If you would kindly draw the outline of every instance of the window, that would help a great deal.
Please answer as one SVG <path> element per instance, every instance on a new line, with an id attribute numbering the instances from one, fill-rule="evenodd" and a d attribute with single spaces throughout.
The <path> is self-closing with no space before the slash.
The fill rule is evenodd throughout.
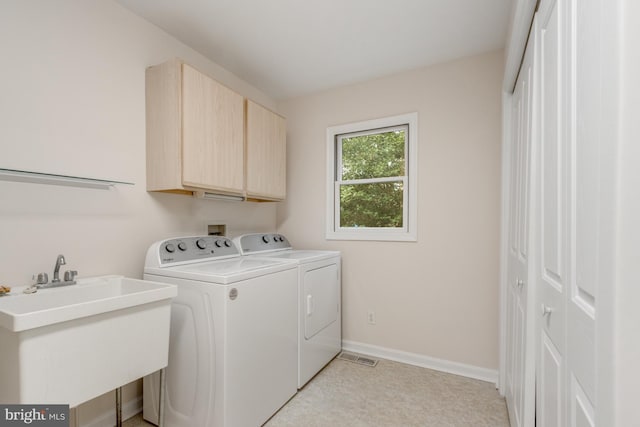
<path id="1" fill-rule="evenodd" d="M 417 203 L 417 113 L 403 115 L 327 128 L 327 238 L 350 240 L 383 240 L 416 241 Z"/>

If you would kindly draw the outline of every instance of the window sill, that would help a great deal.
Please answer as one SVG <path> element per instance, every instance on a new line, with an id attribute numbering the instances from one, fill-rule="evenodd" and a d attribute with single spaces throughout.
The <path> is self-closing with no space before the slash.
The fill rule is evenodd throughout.
<path id="1" fill-rule="evenodd" d="M 386 232 L 367 230 L 369 231 L 357 232 L 350 231 L 334 232 L 326 232 L 326 240 L 366 241 L 387 241 L 410 242 L 417 242 L 417 237 L 416 233 L 400 232 Z"/>

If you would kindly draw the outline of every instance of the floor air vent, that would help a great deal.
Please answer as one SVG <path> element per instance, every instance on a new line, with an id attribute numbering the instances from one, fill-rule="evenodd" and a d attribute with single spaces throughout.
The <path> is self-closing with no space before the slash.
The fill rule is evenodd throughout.
<path id="1" fill-rule="evenodd" d="M 367 357 L 361 356 L 356 354 L 342 351 L 338 356 L 338 359 L 344 360 L 352 362 L 371 367 L 376 367 L 378 360 Z"/>

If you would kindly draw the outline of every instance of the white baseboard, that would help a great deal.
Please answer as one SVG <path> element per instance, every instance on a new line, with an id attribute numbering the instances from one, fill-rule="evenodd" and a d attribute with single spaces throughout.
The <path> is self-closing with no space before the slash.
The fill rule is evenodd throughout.
<path id="1" fill-rule="evenodd" d="M 116 424 L 115 401 L 114 402 L 113 409 L 99 414 L 90 414 L 82 413 L 82 407 L 79 408 L 81 413 L 80 416 L 81 426 L 85 427 L 112 427 Z M 142 396 L 139 396 L 126 402 L 122 402 L 122 415 L 123 421 L 141 412 L 142 412 L 143 406 Z"/>
<path id="2" fill-rule="evenodd" d="M 412 365 L 444 372 L 489 382 L 493 383 L 497 385 L 499 376 L 497 370 L 489 369 L 430 357 L 419 354 L 406 352 L 347 340 L 343 340 L 342 343 L 343 350 L 349 351 Z"/>

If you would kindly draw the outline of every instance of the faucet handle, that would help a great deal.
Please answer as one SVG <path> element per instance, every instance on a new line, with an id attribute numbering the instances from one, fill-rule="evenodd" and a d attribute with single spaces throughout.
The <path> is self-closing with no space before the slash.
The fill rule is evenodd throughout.
<path id="1" fill-rule="evenodd" d="M 48 283 L 48 274 L 46 273 L 39 273 L 37 276 L 36 282 L 38 285 L 42 285 Z"/>
<path id="2" fill-rule="evenodd" d="M 76 276 L 77 276 L 78 272 L 74 270 L 69 270 L 64 273 L 64 281 L 66 282 L 70 282 L 74 281 Z"/>

